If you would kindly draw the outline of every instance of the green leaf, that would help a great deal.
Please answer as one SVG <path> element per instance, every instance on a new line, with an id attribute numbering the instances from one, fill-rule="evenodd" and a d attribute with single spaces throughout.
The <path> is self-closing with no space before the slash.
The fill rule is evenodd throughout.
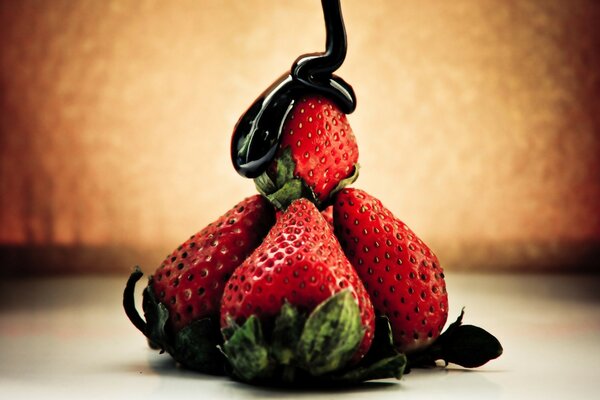
<path id="1" fill-rule="evenodd" d="M 375 334 L 369 351 L 360 364 L 366 364 L 389 357 L 394 356 L 398 353 L 394 345 L 393 339 L 393 335 L 389 319 L 385 316 L 377 316 L 375 320 Z"/>
<path id="2" fill-rule="evenodd" d="M 273 357 L 280 365 L 290 365 L 294 360 L 296 350 L 304 325 L 305 321 L 295 308 L 286 301 L 282 307 L 281 312 L 275 321 L 272 336 L 271 348 Z"/>
<path id="3" fill-rule="evenodd" d="M 364 335 L 364 329 L 361 323 L 360 313 L 357 303 L 348 290 L 343 290 L 322 303 L 309 315 L 300 338 L 298 346 L 298 353 L 302 366 L 313 375 L 318 376 L 341 368 L 346 365 L 355 353 Z"/>
<path id="4" fill-rule="evenodd" d="M 475 368 L 485 364 L 489 361 L 498 357 L 503 353 L 503 349 L 498 339 L 488 332 L 481 328 L 471 325 L 462 325 L 462 321 L 464 316 L 464 307 L 460 315 L 434 343 L 426 349 L 420 352 L 409 355 L 409 367 L 427 367 L 434 366 L 436 360 L 442 360 L 447 364 L 451 362 L 467 368 Z"/>
<path id="5" fill-rule="evenodd" d="M 172 351 L 173 358 L 184 366 L 188 368 L 211 374 L 220 374 L 224 373 L 223 358 L 217 347 L 222 341 L 218 326 L 212 319 L 208 318 L 197 320 L 184 328 L 176 334 Z"/>
<path id="6" fill-rule="evenodd" d="M 341 190 L 347 186 L 353 183 L 358 179 L 360 166 L 357 162 L 354 166 L 354 168 L 353 173 L 348 177 L 344 179 L 342 179 L 330 193 L 329 197 L 333 197 L 333 195 Z"/>
<path id="7" fill-rule="evenodd" d="M 233 336 L 233 335 L 238 328 L 239 330 L 239 325 L 236 323 L 234 319 L 232 319 L 230 315 L 226 315 L 226 319 L 227 325 L 221 329 L 222 337 L 226 340 L 227 340 Z"/>
<path id="8" fill-rule="evenodd" d="M 256 316 L 252 315 L 245 323 L 234 332 L 230 339 L 223 344 L 223 350 L 233 369 L 233 374 L 243 381 L 251 382 L 256 379 L 267 377 L 272 367 L 267 348 L 264 339 L 260 322 Z"/>
<path id="9" fill-rule="evenodd" d="M 288 146 L 282 153 L 277 160 L 275 172 L 276 176 L 272 177 L 269 170 L 264 172 L 254 180 L 257 190 L 274 204 L 278 208 L 284 210 L 293 200 L 301 197 L 302 193 L 302 182 L 294 176 L 295 163 L 291 155 L 291 150 Z"/>
<path id="10" fill-rule="evenodd" d="M 276 207 L 281 210 L 285 210 L 293 201 L 302 197 L 303 197 L 303 182 L 299 179 L 294 179 L 287 182 L 279 189 L 275 192 L 266 196 L 269 201 Z"/>
<path id="11" fill-rule="evenodd" d="M 240 328 L 232 319 L 226 329 L 230 338 L 220 347 L 230 362 L 232 376 L 246 382 L 270 386 L 309 386 L 329 387 L 357 383 L 369 380 L 392 378 L 400 379 L 407 364 L 406 357 L 394 349 L 389 319 L 378 316 L 373 344 L 367 356 L 358 364 L 348 369 L 348 364 L 361 342 L 364 334 L 357 304 L 349 291 L 343 291 L 326 300 L 314 309 L 307 319 L 292 305 L 285 302 L 279 314 L 274 321 L 267 321 L 266 325 L 273 329 L 263 334 L 260 320 L 255 316 L 250 317 Z"/>
<path id="12" fill-rule="evenodd" d="M 143 300 L 142 305 L 145 317 L 145 321 L 138 315 L 133 302 L 133 293 L 135 284 L 143 274 L 137 267 L 129 279 L 124 294 L 124 304 L 127 314 L 148 339 L 149 346 L 154 349 L 159 349 L 163 352 L 168 352 L 174 359 L 185 367 L 207 373 L 216 374 L 223 373 L 223 356 L 217 351 L 217 346 L 221 341 L 221 336 L 216 324 L 209 319 L 204 319 L 195 321 L 174 335 L 168 328 L 169 312 L 165 305 L 157 300 L 153 291 L 151 277 L 149 283 L 143 292 Z"/>
<path id="13" fill-rule="evenodd" d="M 278 190 L 277 189 L 276 185 L 270 177 L 267 170 L 260 175 L 256 178 L 254 180 L 255 185 L 259 193 L 265 197 L 267 197 L 272 193 Z"/>
<path id="14" fill-rule="evenodd" d="M 388 318 L 384 316 L 376 317 L 375 335 L 368 353 L 358 365 L 340 375 L 334 375 L 332 379 L 338 381 L 349 383 L 355 383 L 370 380 L 392 378 L 400 379 L 404 372 L 407 362 L 406 356 L 395 349 L 392 331 Z"/>
<path id="15" fill-rule="evenodd" d="M 168 336 L 166 325 L 169 318 L 169 313 L 166 307 L 155 299 L 151 283 L 143 290 L 143 308 L 147 326 L 146 335 L 150 341 L 157 345 L 163 350 L 169 350 L 170 339 Z"/>
<path id="16" fill-rule="evenodd" d="M 275 179 L 275 183 L 276 187 L 280 188 L 284 186 L 288 181 L 295 179 L 295 175 L 294 174 L 296 165 L 291 154 L 291 148 L 287 147 L 280 156 L 277 160 L 277 175 Z"/>
<path id="17" fill-rule="evenodd" d="M 446 330 L 442 335 L 442 336 L 447 335 L 445 336 L 451 335 L 454 331 L 455 330 L 462 325 L 462 321 L 464 317 L 465 309 L 464 307 L 463 307 L 460 314 L 455 321 L 456 322 L 451 323 Z"/>
<path id="18" fill-rule="evenodd" d="M 281 210 L 285 210 L 294 200 L 301 198 L 307 198 L 318 206 L 320 205 L 317 197 L 312 189 L 300 178 L 294 176 L 295 164 L 291 154 L 291 150 L 288 146 L 282 153 L 277 160 L 276 176 L 272 177 L 267 170 L 254 180 L 257 190 L 265 197 L 276 207 Z"/>
<path id="19" fill-rule="evenodd" d="M 405 355 L 398 352 L 394 355 L 386 358 L 380 359 L 371 364 L 354 368 L 346 372 L 340 376 L 333 376 L 332 379 L 337 381 L 341 381 L 349 383 L 356 383 L 369 380 L 393 378 L 400 379 L 407 364 L 407 360 Z"/>
<path id="20" fill-rule="evenodd" d="M 442 348 L 442 358 L 447 362 L 454 363 L 467 368 L 475 368 L 485 364 L 489 361 L 498 357 L 503 353 L 503 349 L 498 339 L 488 332 L 479 327 L 471 325 L 462 325 L 455 329 L 452 334 L 444 338 L 445 340 L 440 344 Z"/>

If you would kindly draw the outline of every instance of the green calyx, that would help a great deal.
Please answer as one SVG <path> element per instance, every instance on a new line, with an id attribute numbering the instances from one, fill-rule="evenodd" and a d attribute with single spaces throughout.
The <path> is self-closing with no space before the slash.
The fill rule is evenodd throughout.
<path id="1" fill-rule="evenodd" d="M 281 156 L 277 158 L 275 176 L 271 176 L 267 170 L 254 180 L 257 190 L 265 197 L 276 207 L 281 210 L 285 210 L 289 205 L 293 201 L 300 198 L 306 198 L 315 204 L 318 208 L 322 208 L 323 205 L 313 190 L 302 178 L 295 176 L 295 172 L 296 164 L 292 156 L 289 146 L 282 152 Z M 354 182 L 358 177 L 360 165 L 356 164 L 352 175 L 340 181 L 330 194 L 331 196 L 348 185 Z"/>
<path id="2" fill-rule="evenodd" d="M 372 357 L 370 352 L 358 365 L 351 365 L 351 361 L 363 338 L 364 334 L 358 306 L 349 291 L 342 291 L 320 304 L 307 316 L 300 313 L 289 303 L 284 304 L 269 332 L 263 332 L 260 320 L 254 315 L 249 318 L 240 327 L 232 322 L 223 332 L 227 338 L 221 348 L 231 366 L 233 376 L 242 381 L 250 383 L 272 385 L 294 385 L 308 383 L 320 385 L 333 385 L 345 383 L 355 383 L 368 380 L 394 377 L 400 379 L 406 363 L 404 355 L 396 352 L 391 344 L 387 351 L 375 350 Z M 388 324 L 387 337 L 391 342 L 391 331 Z"/>
<path id="3" fill-rule="evenodd" d="M 217 322 L 210 318 L 198 319 L 174 334 L 168 327 L 169 312 L 163 303 L 159 302 L 153 294 L 151 281 L 144 290 L 142 304 L 145 320 L 141 318 L 135 307 L 134 296 L 135 286 L 143 274 L 137 266 L 128 280 L 123 296 L 123 304 L 126 314 L 135 326 L 147 337 L 150 347 L 170 354 L 174 360 L 187 368 L 210 374 L 224 374 L 224 360 L 217 347 L 222 341 Z"/>
<path id="4" fill-rule="evenodd" d="M 334 195 L 336 193 L 340 191 L 347 186 L 353 183 L 358 179 L 360 166 L 358 163 L 354 165 L 354 169 L 351 175 L 344 179 L 342 179 L 330 193 L 330 197 Z"/>
<path id="5" fill-rule="evenodd" d="M 503 349 L 497 338 L 485 330 L 479 327 L 471 325 L 463 325 L 462 321 L 464 314 L 464 308 L 455 322 L 450 325 L 444 333 L 430 346 L 424 350 L 416 353 L 409 356 L 409 367 L 431 367 L 436 365 L 436 361 L 441 360 L 447 365 L 450 363 L 456 364 L 466 368 L 475 368 L 483 365 L 489 361 L 498 357 L 503 353 Z"/>
<path id="6" fill-rule="evenodd" d="M 305 366 L 312 375 L 320 375 L 337 370 L 348 363 L 357 350 L 364 335 L 364 328 L 362 327 L 359 308 L 349 291 L 342 291 L 337 294 L 327 301 L 320 304 L 309 316 L 305 324 L 297 346 L 300 364 Z"/>
<path id="7" fill-rule="evenodd" d="M 262 378 L 268 378 L 268 377 L 273 366 L 269 359 L 269 354 L 263 334 L 261 324 L 255 316 L 251 316 L 242 326 L 236 329 L 229 341 L 225 341 L 222 347 L 224 354 L 232 366 L 234 375 L 244 381 L 251 381 Z"/>

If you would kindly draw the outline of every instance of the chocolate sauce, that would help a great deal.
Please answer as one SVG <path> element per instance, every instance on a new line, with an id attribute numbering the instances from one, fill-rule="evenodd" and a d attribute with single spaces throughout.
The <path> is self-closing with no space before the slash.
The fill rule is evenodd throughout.
<path id="1" fill-rule="evenodd" d="M 256 178 L 264 172 L 274 157 L 279 144 L 284 122 L 296 99 L 307 93 L 317 93 L 328 97 L 337 103 L 343 113 L 350 114 L 356 107 L 356 98 L 352 87 L 341 78 L 333 74 L 342 64 L 345 58 L 347 49 L 346 34 L 339 0 L 321 0 L 326 28 L 326 51 L 322 53 L 313 53 L 300 56 L 293 64 L 290 72 L 283 75 L 261 94 L 238 121 L 233 133 L 231 145 L 231 156 L 234 167 L 239 174 L 248 178 Z"/>

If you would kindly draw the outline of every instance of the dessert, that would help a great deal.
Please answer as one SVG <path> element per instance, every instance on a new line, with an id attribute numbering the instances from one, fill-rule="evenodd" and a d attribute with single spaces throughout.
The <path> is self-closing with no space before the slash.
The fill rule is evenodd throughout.
<path id="1" fill-rule="evenodd" d="M 346 54 L 346 38 L 339 0 L 322 0 L 327 35 L 325 52 L 299 56 L 290 69 L 259 96 L 238 121 L 233 132 L 230 155 L 234 168 L 242 177 L 254 179 L 259 194 L 249 197 L 178 247 L 150 277 L 143 296 L 144 319 L 135 309 L 134 289 L 143 272 L 136 267 L 124 290 L 123 305 L 130 320 L 147 337 L 151 346 L 167 352 L 180 364 L 206 373 L 222 373 L 251 384 L 282 385 L 330 385 L 386 378 L 399 378 L 411 368 L 436 365 L 441 360 L 470 368 L 482 365 L 503 353 L 499 340 L 481 328 L 462 324 L 463 314 L 442 333 L 448 314 L 448 299 L 442 266 L 428 246 L 374 197 L 359 189 L 345 188 L 358 179 L 358 145 L 346 116 L 356 108 L 356 97 L 351 86 L 333 73 L 342 65 Z"/>

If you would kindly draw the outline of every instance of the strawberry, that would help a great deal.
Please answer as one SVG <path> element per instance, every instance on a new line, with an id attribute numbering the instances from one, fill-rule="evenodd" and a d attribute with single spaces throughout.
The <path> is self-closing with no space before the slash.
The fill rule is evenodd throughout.
<path id="1" fill-rule="evenodd" d="M 333 215 L 333 206 L 327 206 L 321 213 L 321 214 L 330 227 L 334 228 Z"/>
<path id="2" fill-rule="evenodd" d="M 197 319 L 218 314 L 224 286 L 232 273 L 260 243 L 274 222 L 273 209 L 262 196 L 254 195 L 242 201 L 215 221 L 190 238 L 166 257 L 151 279 L 154 295 L 165 304 L 171 317 L 169 321 L 175 332 Z"/>
<path id="3" fill-rule="evenodd" d="M 312 317 L 318 310 L 334 306 L 324 306 L 329 300 L 333 304 L 344 303 L 347 309 L 354 308 L 354 312 L 344 311 L 340 315 L 328 316 L 332 325 L 350 324 L 355 330 L 347 332 L 342 329 L 332 330 L 323 341 L 333 348 L 352 339 L 355 345 L 346 351 L 341 358 L 331 361 L 328 355 L 333 351 L 329 347 L 313 351 L 297 351 L 303 344 L 294 345 L 282 356 L 276 353 L 265 358 L 262 370 L 256 363 L 255 357 L 249 357 L 253 364 L 243 368 L 244 361 L 235 355 L 241 351 L 248 352 L 247 347 L 232 351 L 225 342 L 225 351 L 231 356 L 230 361 L 241 378 L 249 380 L 272 369 L 269 365 L 276 361 L 306 368 L 312 375 L 320 375 L 343 367 L 351 358 L 355 363 L 366 354 L 372 342 L 374 331 L 374 315 L 372 305 L 364 287 L 343 252 L 333 233 L 313 203 L 304 198 L 293 202 L 286 211 L 280 214 L 274 226 L 261 244 L 233 274 L 224 291 L 221 306 L 221 326 L 227 339 L 234 336 L 230 331 L 236 327 L 256 324 L 256 319 L 266 326 L 279 326 L 281 318 L 292 312 L 304 315 L 310 314 L 305 325 L 319 317 Z M 287 334 L 283 341 L 293 343 L 295 337 L 304 337 L 311 334 L 304 333 L 300 335 Z M 350 323 L 348 314 L 354 315 L 355 321 Z M 328 325 L 321 322 L 312 324 L 320 327 Z"/>
<path id="4" fill-rule="evenodd" d="M 179 361 L 193 368 L 202 369 L 208 367 L 185 359 L 172 342 L 177 341 L 181 332 L 191 340 L 199 341 L 203 339 L 191 337 L 189 327 L 200 321 L 206 324 L 218 317 L 221 298 L 225 284 L 233 272 L 260 243 L 274 222 L 274 209 L 261 195 L 255 195 L 245 199 L 228 211 L 218 219 L 191 237 L 166 257 L 150 279 L 145 293 L 144 306 L 147 321 L 141 325 L 135 322 L 137 314 L 134 308 L 126 307 L 128 314 L 134 314 L 132 320 L 153 343 L 166 350 Z M 159 328 L 154 327 L 156 316 L 163 313 Z M 132 277 L 139 279 L 142 273 L 136 271 Z"/>
<path id="5" fill-rule="evenodd" d="M 334 206 L 334 218 L 335 232 L 340 241 L 345 253 L 352 263 L 364 284 L 374 305 L 376 312 L 389 318 L 395 343 L 399 350 L 410 353 L 423 349 L 432 343 L 440 334 L 446 322 L 448 313 L 448 302 L 443 270 L 437 258 L 423 241 L 416 236 L 403 222 L 396 218 L 392 214 L 380 201 L 363 191 L 356 189 L 344 189 L 336 195 Z"/>
<path id="6" fill-rule="evenodd" d="M 255 180 L 258 189 L 278 207 L 284 209 L 292 200 L 306 196 L 318 204 L 324 203 L 336 191 L 355 180 L 358 175 L 358 149 L 354 135 L 345 115 L 340 110 L 333 101 L 319 95 L 313 95 L 300 98 L 295 102 L 284 123 L 278 148 L 274 159 L 265 172 Z"/>

